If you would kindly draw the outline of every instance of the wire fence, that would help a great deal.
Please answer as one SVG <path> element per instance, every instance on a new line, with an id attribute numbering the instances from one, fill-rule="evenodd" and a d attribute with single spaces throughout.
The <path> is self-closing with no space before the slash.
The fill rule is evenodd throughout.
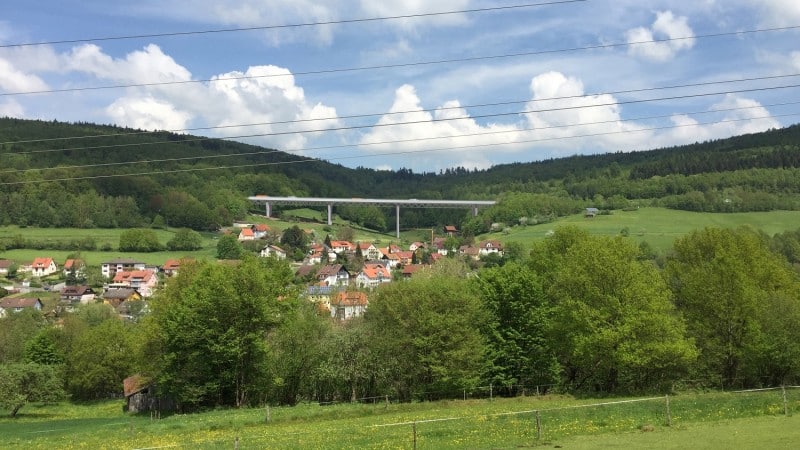
<path id="1" fill-rule="evenodd" d="M 501 410 L 475 413 L 476 405 L 486 405 L 491 403 L 472 400 L 467 407 L 449 410 L 451 415 L 437 416 L 429 411 L 403 414 L 407 419 L 379 423 L 382 413 L 376 412 L 370 417 L 339 418 L 320 422 L 314 427 L 291 427 L 283 420 L 270 422 L 269 408 L 261 425 L 243 428 L 233 437 L 211 439 L 198 436 L 190 441 L 150 448 L 184 447 L 199 448 L 434 448 L 489 448 L 500 443 L 504 446 L 532 446 L 551 440 L 586 434 L 635 431 L 652 431 L 656 428 L 699 422 L 708 422 L 758 416 L 789 416 L 800 410 L 800 385 L 708 393 L 658 396 L 632 399 L 598 401 L 562 400 L 529 400 L 525 405 L 540 404 L 539 409 Z M 386 396 L 359 399 L 361 404 L 373 402 L 380 410 L 394 403 Z M 496 402 L 505 407 L 509 404 Z"/>

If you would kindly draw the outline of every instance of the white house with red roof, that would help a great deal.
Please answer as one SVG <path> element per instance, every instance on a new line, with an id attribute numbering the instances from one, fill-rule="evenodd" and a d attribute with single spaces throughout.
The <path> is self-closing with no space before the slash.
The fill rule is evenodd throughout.
<path id="1" fill-rule="evenodd" d="M 57 272 L 58 268 L 56 264 L 52 258 L 46 257 L 38 257 L 33 260 L 30 266 L 29 272 L 36 277 L 43 277 Z"/>
<path id="2" fill-rule="evenodd" d="M 392 275 L 387 265 L 376 263 L 367 263 L 356 277 L 355 281 L 357 286 L 361 288 L 374 288 L 383 283 L 388 283 L 392 281 Z"/>
<path id="3" fill-rule="evenodd" d="M 267 245 L 261 250 L 260 255 L 262 257 L 274 257 L 281 260 L 286 259 L 287 255 L 287 252 L 279 247 L 274 245 Z"/>
<path id="4" fill-rule="evenodd" d="M 158 285 L 158 279 L 154 271 L 150 270 L 136 270 L 132 271 L 117 272 L 114 277 L 110 287 L 115 288 L 129 288 L 137 290 L 143 298 L 152 296 Z"/>
<path id="5" fill-rule="evenodd" d="M 240 230 L 238 237 L 239 242 L 240 241 L 251 241 L 256 239 L 253 230 L 250 228 L 244 228 Z"/>
<path id="6" fill-rule="evenodd" d="M 336 240 L 338 241 L 332 241 L 330 246 L 333 252 L 337 254 L 346 254 L 355 252 L 355 245 L 348 241 L 342 241 Z"/>
<path id="7" fill-rule="evenodd" d="M 255 239 L 260 239 L 266 236 L 270 231 L 270 227 L 266 224 L 261 223 L 259 224 L 255 224 L 251 227 Z"/>
<path id="8" fill-rule="evenodd" d="M 367 308 L 368 302 L 367 294 L 363 292 L 353 291 L 343 291 L 338 293 L 331 298 L 330 303 L 331 317 L 341 320 L 345 320 L 363 315 Z"/>
<path id="9" fill-rule="evenodd" d="M 380 251 L 374 244 L 370 243 L 358 243 L 358 249 L 360 250 L 362 255 L 365 260 L 374 260 L 378 259 L 382 256 Z"/>
<path id="10" fill-rule="evenodd" d="M 480 256 L 484 256 L 490 254 L 497 254 L 503 257 L 503 246 L 501 242 L 496 240 L 487 240 L 479 243 L 478 247 Z"/>

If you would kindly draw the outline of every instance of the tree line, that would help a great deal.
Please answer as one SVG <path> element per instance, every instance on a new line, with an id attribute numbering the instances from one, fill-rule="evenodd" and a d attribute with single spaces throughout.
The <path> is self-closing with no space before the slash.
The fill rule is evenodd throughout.
<path id="1" fill-rule="evenodd" d="M 379 395 L 402 401 L 460 398 L 463 393 L 490 384 L 497 395 L 513 395 L 538 385 L 543 390 L 596 395 L 669 392 L 685 380 L 700 380 L 707 387 L 762 387 L 797 382 L 800 377 L 800 276 L 796 266 L 800 231 L 770 237 L 749 228 L 730 229 L 708 228 L 680 237 L 668 254 L 655 260 L 629 238 L 592 236 L 577 228 L 563 227 L 529 249 L 488 268 L 472 270 L 460 259 L 445 259 L 403 281 L 389 283 L 372 292 L 365 316 L 345 322 L 332 321 L 329 313 L 304 298 L 287 263 L 270 258 L 244 257 L 239 265 L 202 261 L 181 267 L 181 271 L 150 303 L 150 311 L 137 323 L 121 322 L 105 304 L 89 304 L 66 316 L 57 328 L 36 312 L 14 313 L 0 320 L 0 363 L 5 371 L 49 365 L 73 400 L 88 400 L 119 392 L 124 378 L 138 372 L 153 381 L 185 411 L 214 407 L 346 401 Z M 18 405 L 0 396 L 0 404 L 10 409 Z"/>

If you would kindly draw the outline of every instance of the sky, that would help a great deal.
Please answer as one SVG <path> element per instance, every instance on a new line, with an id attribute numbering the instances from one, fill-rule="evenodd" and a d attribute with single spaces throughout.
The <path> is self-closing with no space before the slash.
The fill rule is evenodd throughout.
<path id="1" fill-rule="evenodd" d="M 242 141 L 353 167 L 435 173 L 454 167 L 485 169 L 498 164 L 535 161 L 574 155 L 643 150 L 710 140 L 787 126 L 800 120 L 800 3 L 795 0 L 588 0 L 584 1 L 470 0 L 197 0 L 175 1 L 40 0 L 35 2 L 7 1 L 0 3 L 0 116 L 117 125 L 146 130 L 163 130 Z M 239 31 L 194 33 L 221 29 Z"/>

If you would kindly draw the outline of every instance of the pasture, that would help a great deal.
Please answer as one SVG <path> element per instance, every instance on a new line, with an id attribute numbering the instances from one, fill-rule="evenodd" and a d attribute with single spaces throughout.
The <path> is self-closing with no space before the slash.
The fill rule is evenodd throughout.
<path id="1" fill-rule="evenodd" d="M 236 448 L 288 448 L 414 448 L 424 449 L 561 447 L 576 448 L 627 447 L 632 448 L 781 448 L 800 439 L 800 421 L 795 414 L 800 410 L 800 391 L 789 390 L 784 404 L 781 389 L 751 392 L 688 393 L 670 396 L 669 407 L 664 396 L 641 398 L 581 399 L 558 395 L 507 398 L 455 400 L 404 404 L 378 402 L 329 405 L 306 404 L 290 407 L 228 409 L 153 418 L 148 414 L 129 415 L 122 412 L 122 399 L 89 405 L 27 405 L 17 418 L 0 417 L 0 448 L 125 448 Z"/>

